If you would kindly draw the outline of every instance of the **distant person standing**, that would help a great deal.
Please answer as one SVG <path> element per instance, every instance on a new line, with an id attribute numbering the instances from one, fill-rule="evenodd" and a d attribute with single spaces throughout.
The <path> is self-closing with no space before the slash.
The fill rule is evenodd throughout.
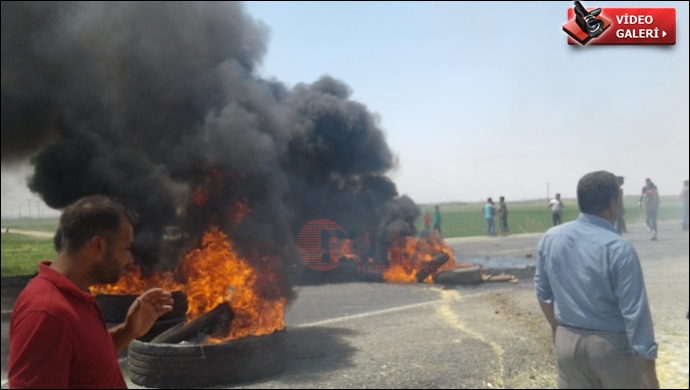
<path id="1" fill-rule="evenodd" d="M 501 236 L 505 236 L 509 235 L 509 230 L 507 221 L 508 211 L 504 196 L 500 196 L 499 201 L 498 212 L 500 224 Z"/>
<path id="2" fill-rule="evenodd" d="M 620 206 L 619 211 L 616 222 L 616 229 L 619 234 L 627 233 L 627 229 L 624 216 L 625 213 L 623 191 L 622 187 L 624 183 L 624 176 L 617 176 L 617 180 L 620 190 Z"/>
<path id="3" fill-rule="evenodd" d="M 685 179 L 681 194 L 681 199 L 683 207 L 683 216 L 682 229 L 686 231 L 688 230 L 689 226 L 689 181 Z"/>
<path id="4" fill-rule="evenodd" d="M 646 178 L 645 180 L 645 184 L 642 188 L 640 197 L 639 202 L 639 206 L 642 207 L 644 206 L 645 195 L 647 191 L 650 187 L 656 187 L 655 185 L 650 178 Z M 645 225 L 647 229 L 650 233 L 652 229 L 650 228 L 647 217 L 645 220 Z"/>
<path id="5" fill-rule="evenodd" d="M 436 206 L 435 207 L 435 211 L 433 221 L 433 231 L 438 234 L 438 238 L 440 238 L 442 234 L 441 227 L 441 222 L 442 220 L 440 210 L 438 205 Z"/>
<path id="6" fill-rule="evenodd" d="M 561 225 L 563 218 L 563 213 L 564 205 L 562 201 L 561 202 L 561 197 L 560 193 L 557 193 L 554 199 L 551 200 L 548 207 L 550 207 L 552 212 L 552 222 L 553 226 Z"/>
<path id="7" fill-rule="evenodd" d="M 489 197 L 486 204 L 484 205 L 483 210 L 487 225 L 487 232 L 489 237 L 495 236 L 495 206 L 493 201 L 491 197 Z"/>
<path id="8" fill-rule="evenodd" d="M 648 228 L 652 234 L 651 240 L 656 241 L 657 239 L 657 219 L 659 204 L 660 202 L 659 197 L 658 190 L 655 184 L 650 180 L 646 189 L 643 195 L 643 204 L 645 209 L 646 217 L 646 223 Z"/>

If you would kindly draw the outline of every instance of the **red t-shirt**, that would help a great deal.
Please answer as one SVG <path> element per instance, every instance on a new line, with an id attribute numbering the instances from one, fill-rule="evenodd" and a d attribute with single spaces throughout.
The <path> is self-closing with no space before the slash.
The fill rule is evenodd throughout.
<path id="1" fill-rule="evenodd" d="M 115 345 L 107 329 L 100 309 L 93 296 L 80 290 L 77 286 L 61 274 L 49 267 L 50 262 L 42 262 L 39 266 L 39 273 L 26 287 L 17 299 L 11 316 L 8 378 L 10 388 L 127 388 L 120 369 Z"/>

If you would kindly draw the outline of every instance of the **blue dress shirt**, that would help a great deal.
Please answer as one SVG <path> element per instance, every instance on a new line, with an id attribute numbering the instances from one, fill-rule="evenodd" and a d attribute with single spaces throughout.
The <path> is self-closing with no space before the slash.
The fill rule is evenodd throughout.
<path id="1" fill-rule="evenodd" d="M 597 216 L 581 213 L 577 220 L 549 229 L 538 244 L 538 260 L 534 281 L 538 298 L 541 302 L 554 305 L 555 318 L 559 325 L 596 331 L 625 332 L 631 347 L 642 358 L 654 360 L 657 356 L 657 345 L 654 339 L 653 325 L 640 264 L 636 251 L 628 241 L 620 237 L 609 222 Z"/>

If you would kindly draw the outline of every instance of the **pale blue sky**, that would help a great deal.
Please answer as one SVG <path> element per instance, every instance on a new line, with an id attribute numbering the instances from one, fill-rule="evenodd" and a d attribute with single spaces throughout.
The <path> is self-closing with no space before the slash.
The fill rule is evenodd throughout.
<path id="1" fill-rule="evenodd" d="M 380 3 L 372 2 L 245 2 L 246 11 L 270 29 L 267 53 L 259 72 L 264 78 L 275 78 L 291 86 L 301 82 L 310 83 L 327 74 L 350 85 L 353 97 L 378 115 L 390 147 L 400 161 L 396 170 L 390 173 L 401 194 L 406 194 L 419 203 L 451 201 L 477 201 L 502 195 L 509 201 L 546 197 L 548 182 L 551 195 L 560 191 L 564 197 L 574 197 L 577 180 L 589 171 L 604 169 L 626 177 L 626 194 L 638 194 L 646 176 L 656 181 L 662 195 L 679 195 L 683 180 L 688 178 L 689 146 L 689 25 L 688 2 L 583 2 L 588 7 L 668 7 L 677 9 L 676 46 L 568 46 L 562 29 L 571 1 L 550 2 L 463 3 L 419 2 Z M 17 175 L 2 167 L 2 215 L 13 214 L 37 199 L 25 187 L 26 168 Z"/>
<path id="2" fill-rule="evenodd" d="M 604 169 L 626 177 L 626 194 L 639 193 L 646 176 L 655 180 L 662 194 L 677 194 L 688 175 L 688 99 L 689 95 L 688 2 L 583 2 L 588 7 L 668 7 L 677 9 L 677 42 L 675 46 L 616 46 L 569 47 L 562 29 L 571 1 L 552 2 L 469 3 L 423 2 L 380 3 L 246 2 L 248 13 L 268 26 L 271 34 L 261 74 L 288 83 L 312 82 L 326 74 L 346 82 L 353 90 L 352 97 L 379 115 L 390 146 L 399 159 L 399 168 L 390 174 L 401 191 L 421 203 L 461 200 L 471 201 L 504 195 L 509 201 L 545 197 L 549 182 L 551 195 L 559 191 L 566 197 L 574 197 L 577 180 L 588 171 Z"/>

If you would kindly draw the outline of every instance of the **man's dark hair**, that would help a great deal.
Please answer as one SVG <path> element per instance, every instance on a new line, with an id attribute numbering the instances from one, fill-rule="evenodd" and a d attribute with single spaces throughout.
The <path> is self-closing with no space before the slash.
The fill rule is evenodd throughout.
<path id="1" fill-rule="evenodd" d="M 121 217 L 126 218 L 132 225 L 136 224 L 138 216 L 118 201 L 109 197 L 101 195 L 91 195 L 83 198 L 66 207 L 61 215 L 58 228 L 54 238 L 54 244 L 57 252 L 66 246 L 67 251 L 73 251 L 80 248 L 95 235 L 109 236 L 107 234 L 116 232 L 120 227 Z"/>
<path id="2" fill-rule="evenodd" d="M 577 198 L 580 211 L 587 214 L 598 215 L 608 209 L 611 199 L 618 199 L 620 191 L 616 176 L 609 172 L 605 171 L 596 171 L 585 175 L 579 180 L 577 188 Z"/>

